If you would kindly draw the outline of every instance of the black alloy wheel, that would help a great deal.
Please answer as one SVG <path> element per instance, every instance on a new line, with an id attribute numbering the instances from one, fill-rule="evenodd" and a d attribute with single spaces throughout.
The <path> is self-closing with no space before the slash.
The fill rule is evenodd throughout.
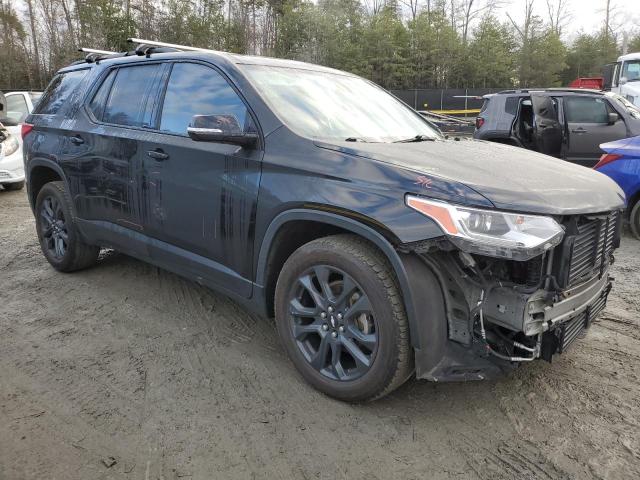
<path id="1" fill-rule="evenodd" d="M 307 361 L 316 371 L 333 380 L 345 381 L 354 380 L 367 373 L 375 359 L 378 345 L 378 337 L 374 312 L 366 292 L 350 275 L 335 267 L 327 265 L 316 265 L 299 276 L 296 283 L 292 286 L 289 303 L 290 327 L 298 347 Z"/>
<path id="2" fill-rule="evenodd" d="M 385 255 L 375 246 L 363 238 L 350 234 L 339 234 L 313 240 L 294 251 L 286 260 L 277 279 L 274 302 L 276 325 L 281 342 L 293 364 L 307 382 L 323 393 L 344 401 L 355 402 L 371 401 L 387 394 L 404 383 L 413 371 L 413 352 L 410 345 L 408 323 L 403 301 L 394 271 Z"/>
<path id="3" fill-rule="evenodd" d="M 100 250 L 99 246 L 86 243 L 81 235 L 72 211 L 72 203 L 66 191 L 64 183 L 60 181 L 46 183 L 38 192 L 35 203 L 35 210 L 36 228 L 42 252 L 50 264 L 57 270 L 64 272 L 69 272 L 86 268 L 96 263 Z"/>
<path id="4" fill-rule="evenodd" d="M 59 260 L 63 259 L 67 251 L 68 245 L 68 236 L 67 227 L 63 210 L 60 201 L 53 196 L 47 196 L 42 202 L 39 214 L 39 220 L 41 223 L 41 230 L 43 238 L 44 246 L 52 257 Z"/>

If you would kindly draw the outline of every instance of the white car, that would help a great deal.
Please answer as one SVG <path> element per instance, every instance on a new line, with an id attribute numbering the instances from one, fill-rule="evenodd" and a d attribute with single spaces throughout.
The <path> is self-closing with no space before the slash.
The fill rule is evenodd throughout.
<path id="1" fill-rule="evenodd" d="M 9 92 L 4 95 L 3 108 L 0 112 L 0 145 L 0 185 L 8 190 L 18 190 L 23 188 L 25 179 L 22 154 L 21 128 L 20 124 L 33 109 L 41 95 L 41 92 Z"/>

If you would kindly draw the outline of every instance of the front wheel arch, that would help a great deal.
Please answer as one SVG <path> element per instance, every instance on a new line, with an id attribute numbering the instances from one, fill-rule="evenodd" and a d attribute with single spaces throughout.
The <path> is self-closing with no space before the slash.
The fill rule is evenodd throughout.
<path id="1" fill-rule="evenodd" d="M 398 281 L 403 299 L 409 325 L 411 345 L 415 348 L 421 348 L 420 336 L 416 334 L 418 330 L 419 320 L 415 307 L 414 300 L 407 271 L 399 253 L 395 249 L 388 239 L 379 232 L 364 223 L 348 217 L 329 212 L 301 208 L 286 211 L 278 215 L 270 224 L 263 238 L 258 257 L 257 263 L 256 282 L 263 294 L 268 295 L 268 269 L 269 257 L 274 245 L 274 240 L 281 228 L 290 222 L 303 221 L 316 222 L 330 227 L 339 231 L 355 234 L 367 240 L 377 247 L 385 256 L 391 265 Z M 266 298 L 262 300 L 266 303 Z"/>

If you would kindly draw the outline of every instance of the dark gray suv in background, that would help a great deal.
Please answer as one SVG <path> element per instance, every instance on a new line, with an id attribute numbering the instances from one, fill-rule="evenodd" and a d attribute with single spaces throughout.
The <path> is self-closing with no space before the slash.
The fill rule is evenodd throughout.
<path id="1" fill-rule="evenodd" d="M 533 150 L 567 160 L 590 168 L 596 164 L 603 152 L 599 147 L 600 144 L 633 136 L 640 135 L 640 109 L 618 94 L 584 89 L 545 89 L 543 90 L 509 90 L 484 96 L 484 102 L 479 115 L 476 119 L 476 128 L 474 138 L 513 145 Z"/>
<path id="2" fill-rule="evenodd" d="M 621 190 L 606 176 L 526 150 L 486 142 L 447 140 L 413 110 L 371 82 L 347 73 L 304 63 L 207 51 L 183 51 L 189 47 L 156 48 L 143 41 L 134 52 L 94 56 L 59 71 L 23 127 L 28 192 L 42 252 L 53 267 L 65 273 L 95 265 L 101 247 L 112 248 L 224 292 L 254 311 L 274 318 L 285 350 L 304 378 L 321 391 L 348 402 L 381 398 L 413 375 L 433 381 L 478 380 L 493 377 L 524 363 L 563 352 L 603 309 L 611 286 L 608 270 L 620 237 L 620 210 L 625 203 Z"/>

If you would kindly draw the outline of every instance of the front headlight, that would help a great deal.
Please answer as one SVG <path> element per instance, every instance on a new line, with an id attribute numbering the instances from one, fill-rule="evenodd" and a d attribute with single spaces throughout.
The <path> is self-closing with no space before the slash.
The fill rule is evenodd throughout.
<path id="1" fill-rule="evenodd" d="M 563 238 L 564 230 L 554 219 L 549 217 L 479 209 L 460 206 L 410 195 L 406 197 L 406 205 L 436 221 L 454 244 L 463 251 L 494 257 L 506 258 L 522 261 L 530 259 L 559 244 Z"/>
<path id="2" fill-rule="evenodd" d="M 0 152 L 6 157 L 14 153 L 18 149 L 19 145 L 17 139 L 12 135 L 4 140 L 0 145 Z"/>

